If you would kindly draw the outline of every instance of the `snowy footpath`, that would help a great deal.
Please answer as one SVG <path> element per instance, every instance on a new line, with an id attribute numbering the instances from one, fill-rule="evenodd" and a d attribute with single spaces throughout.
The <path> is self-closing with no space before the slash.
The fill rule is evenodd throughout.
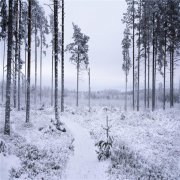
<path id="1" fill-rule="evenodd" d="M 89 133 L 87 129 L 85 129 L 78 124 L 73 122 L 73 121 L 66 119 L 64 119 L 64 122 L 72 133 L 74 138 L 74 144 L 73 142 L 74 148 L 74 155 L 70 158 L 69 163 L 67 166 L 67 170 L 65 179 L 68 180 L 104 180 L 108 179 L 108 176 L 106 172 L 108 167 L 108 163 L 106 162 L 99 162 L 97 158 L 97 155 L 95 151 L 95 145 L 92 139 L 91 138 Z"/>

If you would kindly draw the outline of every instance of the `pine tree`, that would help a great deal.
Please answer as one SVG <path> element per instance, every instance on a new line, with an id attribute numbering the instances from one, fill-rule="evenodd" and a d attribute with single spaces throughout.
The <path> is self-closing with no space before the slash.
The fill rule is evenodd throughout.
<path id="1" fill-rule="evenodd" d="M 132 84 L 133 88 L 133 92 L 132 90 L 133 98 L 133 111 L 135 108 L 135 30 L 137 25 L 136 25 L 135 21 L 137 17 L 136 10 L 136 5 L 139 3 L 135 0 L 126 0 L 128 6 L 127 11 L 127 13 L 124 13 L 124 16 L 122 20 L 124 24 L 125 23 L 131 30 L 132 28 L 132 44 L 133 48 L 132 55 L 132 65 L 133 71 L 132 70 L 133 74 L 132 72 L 133 86 Z"/>
<path id="2" fill-rule="evenodd" d="M 131 62 L 129 52 L 130 47 L 131 43 L 130 36 L 130 31 L 128 27 L 127 26 L 124 32 L 124 39 L 122 41 L 122 46 L 123 52 L 122 50 L 123 56 L 123 63 L 122 68 L 125 73 L 126 78 L 125 78 L 126 84 L 125 93 L 126 91 L 125 98 L 125 111 L 127 111 L 127 88 L 128 76 L 131 65 Z"/>
<path id="3" fill-rule="evenodd" d="M 31 28 L 32 14 L 31 10 L 32 6 L 32 4 L 31 0 L 28 0 L 28 62 L 27 66 L 28 64 L 27 69 L 27 94 L 26 109 L 26 122 L 29 123 L 30 119 L 30 89 L 31 83 L 30 85 L 31 79 L 31 33 L 32 29 Z"/>
<path id="4" fill-rule="evenodd" d="M 85 35 L 81 32 L 81 30 L 77 25 L 73 24 L 74 33 L 73 34 L 73 38 L 74 42 L 67 45 L 66 50 L 67 52 L 68 50 L 71 54 L 71 56 L 70 60 L 74 63 L 76 64 L 77 74 L 77 84 L 76 101 L 76 105 L 78 108 L 79 102 L 79 74 L 80 70 L 87 67 L 89 63 L 88 52 L 88 45 L 89 37 Z"/>
<path id="5" fill-rule="evenodd" d="M 12 55 L 13 39 L 13 1 L 9 0 L 9 7 L 8 24 L 8 43 L 7 60 L 7 72 L 6 89 L 6 99 L 5 116 L 5 121 L 4 134 L 10 135 L 10 111 L 11 111 L 10 107 L 11 91 L 11 69 Z"/>

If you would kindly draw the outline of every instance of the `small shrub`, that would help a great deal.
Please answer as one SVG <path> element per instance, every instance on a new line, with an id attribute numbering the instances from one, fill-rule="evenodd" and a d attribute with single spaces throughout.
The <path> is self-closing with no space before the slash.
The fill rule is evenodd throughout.
<path id="1" fill-rule="evenodd" d="M 97 143 L 96 144 L 96 145 L 99 149 L 99 151 L 96 151 L 98 155 L 98 159 L 99 161 L 108 159 L 111 155 L 112 142 L 113 142 L 111 137 L 109 137 L 108 141 L 104 141 L 102 140 Z"/>

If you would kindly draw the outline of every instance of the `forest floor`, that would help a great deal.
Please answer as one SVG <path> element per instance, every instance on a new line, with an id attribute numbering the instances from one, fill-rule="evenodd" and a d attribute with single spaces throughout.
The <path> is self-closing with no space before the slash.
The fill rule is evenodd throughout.
<path id="1" fill-rule="evenodd" d="M 66 133 L 61 132 L 56 129 L 52 120 L 54 118 L 53 109 L 48 107 L 43 110 L 31 110 L 31 123 L 27 125 L 25 122 L 25 111 L 18 112 L 12 109 L 11 116 L 12 132 L 11 137 L 3 136 L 4 114 L 4 108 L 0 107 L 0 140 L 6 144 L 4 152 L 0 152 L 0 162 L 7 163 L 4 165 L 0 165 L 0 171 L 5 173 L 0 175 L 0 180 L 2 176 L 7 177 L 10 175 L 11 179 L 40 179 L 44 178 L 44 180 L 49 179 L 54 180 L 58 179 L 69 180 L 103 180 L 107 179 L 116 180 L 122 180 L 127 179 L 132 180 L 140 178 L 141 179 L 180 179 L 180 112 L 178 107 L 173 109 L 162 110 L 158 110 L 154 112 L 148 111 L 136 112 L 130 111 L 127 113 L 120 109 L 112 106 L 106 111 L 104 107 L 100 106 L 94 106 L 90 114 L 85 107 L 76 108 L 68 106 L 65 111 L 61 116 L 61 120 L 65 125 Z M 96 151 L 95 144 L 101 140 L 106 140 L 106 134 L 103 128 L 106 124 L 106 119 L 108 115 L 110 127 L 111 125 L 110 135 L 113 139 L 113 145 L 111 149 L 111 158 L 102 162 L 98 161 Z"/>

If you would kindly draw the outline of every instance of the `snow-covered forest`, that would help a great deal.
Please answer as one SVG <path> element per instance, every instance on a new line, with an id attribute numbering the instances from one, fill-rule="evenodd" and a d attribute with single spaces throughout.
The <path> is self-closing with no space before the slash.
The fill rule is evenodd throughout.
<path id="1" fill-rule="evenodd" d="M 96 0 L 78 1 L 68 0 L 0 0 L 0 149 L 0 180 L 140 180 L 180 180 L 180 70 L 179 66 L 180 50 L 180 0 Z"/>

